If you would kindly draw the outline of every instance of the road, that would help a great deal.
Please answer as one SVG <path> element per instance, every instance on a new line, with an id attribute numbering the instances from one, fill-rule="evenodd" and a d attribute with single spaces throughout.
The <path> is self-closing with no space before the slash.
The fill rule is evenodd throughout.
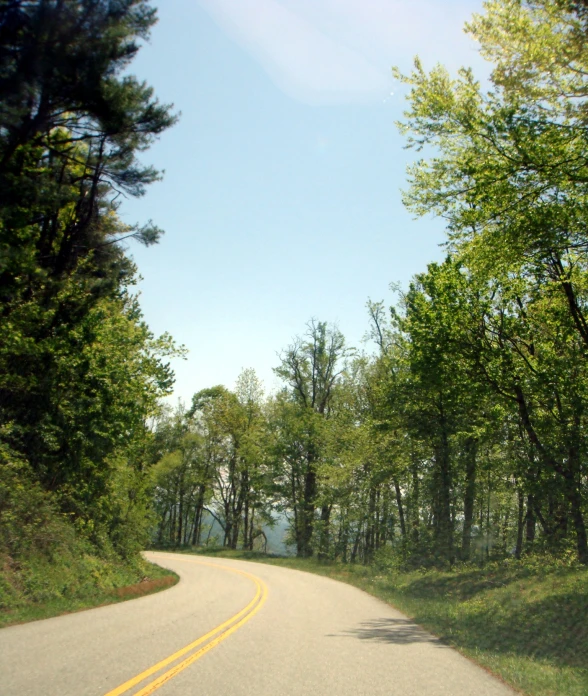
<path id="1" fill-rule="evenodd" d="M 278 696 L 334 695 L 339 696 L 512 696 L 513 691 L 406 619 L 391 607 L 348 585 L 303 572 L 248 562 L 151 552 L 146 557 L 179 573 L 182 582 L 160 593 L 114 605 L 0 630 L 0 695 L 5 696 L 137 696 Z"/>

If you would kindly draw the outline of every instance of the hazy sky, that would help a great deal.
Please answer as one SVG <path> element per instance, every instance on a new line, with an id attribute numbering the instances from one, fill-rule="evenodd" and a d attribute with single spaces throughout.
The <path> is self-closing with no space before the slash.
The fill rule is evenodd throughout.
<path id="1" fill-rule="evenodd" d="M 415 155 L 405 149 L 394 124 L 403 110 L 403 96 L 389 69 L 394 64 L 407 71 L 417 53 L 428 68 L 438 61 L 452 69 L 471 64 L 481 76 L 487 70 L 471 40 L 462 33 L 463 22 L 481 8 L 481 1 L 463 0 L 162 0 L 152 38 L 132 65 L 132 71 L 152 85 L 161 101 L 174 103 L 182 118 L 144 157 L 166 173 L 163 181 L 152 186 L 144 199 L 125 202 L 121 212 L 128 223 L 152 220 L 167 231 L 158 247 L 131 249 L 142 276 L 141 302 L 147 322 L 156 334 L 168 331 L 189 349 L 188 361 L 175 361 L 176 395 L 187 401 L 200 389 L 220 383 L 232 387 L 241 369 L 253 366 L 269 390 L 277 384 L 271 369 L 278 363 L 277 355 L 312 317 L 337 323 L 351 345 L 359 345 L 367 328 L 366 299 L 393 301 L 388 285 L 400 281 L 405 287 L 412 276 L 442 256 L 443 226 L 440 220 L 414 220 L 402 207 L 400 192 L 405 180 L 405 166 Z"/>

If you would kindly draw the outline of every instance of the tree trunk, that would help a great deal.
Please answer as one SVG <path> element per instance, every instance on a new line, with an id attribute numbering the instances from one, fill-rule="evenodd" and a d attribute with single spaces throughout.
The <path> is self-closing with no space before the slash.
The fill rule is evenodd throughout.
<path id="1" fill-rule="evenodd" d="M 471 533 L 474 513 L 476 486 L 477 460 L 477 440 L 474 438 L 467 438 L 464 449 L 466 481 L 464 500 L 464 519 L 461 556 L 463 560 L 469 560 L 471 548 Z"/>
<path id="2" fill-rule="evenodd" d="M 518 560 L 521 558 L 523 545 L 524 519 L 524 493 L 521 487 L 518 487 L 518 506 L 517 529 L 517 537 L 515 551 L 515 556 Z"/>
<path id="3" fill-rule="evenodd" d="M 390 523 L 390 490 L 389 486 L 385 486 L 383 491 L 382 498 L 383 499 L 382 506 L 381 526 L 378 549 L 385 546 L 389 538 L 390 531 L 389 527 Z"/>
<path id="4" fill-rule="evenodd" d="M 407 530 L 406 529 L 405 515 L 403 506 L 401 490 L 398 482 L 395 477 L 393 481 L 394 485 L 397 505 L 398 509 L 401 532 L 402 538 L 406 539 Z"/>
<path id="5" fill-rule="evenodd" d="M 170 544 L 173 544 L 174 540 L 176 523 L 176 510 L 177 506 L 175 502 L 172 506 L 172 511 L 170 524 L 169 537 Z"/>
<path id="6" fill-rule="evenodd" d="M 195 515 L 192 539 L 192 545 L 196 546 L 200 544 L 201 527 L 204 501 L 204 486 L 200 485 L 196 503 L 194 517 Z"/>
<path id="7" fill-rule="evenodd" d="M 528 406 L 520 385 L 516 384 L 514 388 L 522 422 L 532 444 L 536 447 L 539 454 L 547 465 L 564 479 L 566 496 L 571 507 L 572 518 L 576 534 L 578 560 L 584 564 L 588 564 L 588 551 L 587 534 L 582 511 L 582 496 L 577 479 L 579 471 L 579 450 L 578 445 L 580 429 L 580 420 L 579 415 L 575 413 L 574 424 L 574 431 L 565 466 L 549 454 L 549 452 L 544 446 L 534 428 Z M 527 516 L 527 525 L 528 531 L 532 518 L 533 528 L 532 532 L 534 537 L 534 517 L 533 512 L 529 513 L 528 505 Z"/>
<path id="8" fill-rule="evenodd" d="M 376 500 L 375 523 L 375 529 L 374 550 L 376 551 L 380 548 L 381 526 L 381 490 L 379 485 L 376 492 Z"/>
<path id="9" fill-rule="evenodd" d="M 488 493 L 487 498 L 486 521 L 486 559 L 489 560 L 490 556 L 491 533 L 490 518 L 491 496 L 491 485 L 490 472 L 488 472 Z"/>
<path id="10" fill-rule="evenodd" d="M 411 530 L 412 542 L 415 546 L 419 544 L 420 538 L 420 485 L 416 463 L 413 463 L 412 470 L 412 480 L 413 484 L 412 488 L 411 505 L 412 509 L 411 516 Z"/>
<path id="11" fill-rule="evenodd" d="M 579 562 L 583 564 L 588 564 L 588 542 L 586 528 L 582 510 L 582 498 L 581 491 L 573 473 L 570 472 L 566 477 L 566 495 L 569 501 L 571 509 L 571 514 L 576 534 L 576 542 L 577 554 Z"/>
<path id="12" fill-rule="evenodd" d="M 255 508 L 252 508 L 249 522 L 248 545 L 248 550 L 253 550 L 254 537 L 253 536 L 254 526 Z M 266 545 L 267 543 L 267 537 L 266 539 Z"/>
<path id="13" fill-rule="evenodd" d="M 232 534 L 230 540 L 230 549 L 237 550 L 239 532 L 240 530 L 240 515 L 235 515 L 233 524 L 232 529 Z"/>
<path id="14" fill-rule="evenodd" d="M 190 508 L 187 504 L 184 518 L 184 528 L 183 537 L 182 541 L 183 545 L 188 545 L 191 533 L 189 522 Z"/>
<path id="15" fill-rule="evenodd" d="M 330 505 L 323 505 L 321 508 L 321 524 L 320 535 L 321 533 L 320 545 L 319 558 L 324 559 L 328 558 L 330 550 L 330 518 L 332 506 Z"/>
<path id="16" fill-rule="evenodd" d="M 451 513 L 451 479 L 449 446 L 447 434 L 443 428 L 435 457 L 437 486 L 437 495 L 435 515 L 436 519 L 435 533 L 437 544 L 438 553 L 441 558 L 449 563 L 453 563 L 453 529 Z"/>
<path id="17" fill-rule="evenodd" d="M 230 506 L 227 503 L 225 506 L 225 524 L 224 533 L 223 546 L 229 546 L 232 538 L 232 518 Z"/>
<path id="18" fill-rule="evenodd" d="M 376 490 L 374 486 L 369 488 L 368 500 L 368 504 L 365 539 L 363 559 L 365 564 L 369 564 L 373 559 L 375 534 L 374 536 L 376 500 Z"/>
<path id="19" fill-rule="evenodd" d="M 362 530 L 361 525 L 359 525 L 355 538 L 351 556 L 350 561 L 353 565 L 356 559 L 359 547 L 359 544 L 361 537 Z"/>
<path id="20" fill-rule="evenodd" d="M 316 492 L 316 474 L 313 467 L 313 463 L 309 462 L 305 480 L 303 504 L 300 517 L 300 534 L 297 552 L 297 555 L 303 557 L 310 557 L 312 554 L 312 546 L 311 544 L 313 532 Z"/>
<path id="21" fill-rule="evenodd" d="M 161 546 L 163 545 L 164 531 L 166 518 L 168 510 L 164 510 L 162 517 L 160 521 L 158 533 L 158 545 Z"/>
<path id="22" fill-rule="evenodd" d="M 243 548 L 248 550 L 249 546 L 249 501 L 247 498 L 244 505 L 243 524 L 244 529 L 243 534 Z"/>
<path id="23" fill-rule="evenodd" d="M 338 541 L 338 551 L 341 555 L 341 560 L 345 565 L 348 561 L 348 555 L 349 533 L 349 523 L 347 517 L 342 515 L 339 528 Z"/>
<path id="24" fill-rule="evenodd" d="M 176 545 L 181 546 L 183 526 L 183 502 L 182 498 L 180 498 L 178 514 L 177 518 L 178 522 L 177 534 L 176 539 Z"/>
<path id="25" fill-rule="evenodd" d="M 530 493 L 527 497 L 526 514 L 526 525 L 525 542 L 528 544 L 532 544 L 535 539 L 536 525 L 536 521 L 534 507 L 535 507 L 533 497 Z"/>

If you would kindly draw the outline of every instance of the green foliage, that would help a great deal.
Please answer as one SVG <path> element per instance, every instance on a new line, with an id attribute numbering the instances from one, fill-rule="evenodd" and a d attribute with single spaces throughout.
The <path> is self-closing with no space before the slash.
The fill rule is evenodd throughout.
<path id="1" fill-rule="evenodd" d="M 55 537 L 59 535 L 64 523 L 59 517 L 49 494 L 42 489 L 26 462 L 3 444 L 0 450 L 0 552 L 10 557 L 22 557 L 50 550 Z"/>
<path id="2" fill-rule="evenodd" d="M 434 299 L 430 289 L 440 273 L 433 266 L 420 281 L 424 294 L 406 305 L 411 355 L 418 355 L 419 344 L 437 346 L 454 366 L 464 365 L 469 385 L 478 384 L 494 390 L 492 411 L 505 413 L 507 441 L 518 440 L 517 463 L 511 470 L 528 500 L 527 520 L 541 519 L 544 533 L 554 543 L 561 543 L 573 523 L 578 558 L 588 563 L 588 548 L 584 518 L 586 511 L 585 374 L 587 283 L 585 134 L 586 54 L 583 13 L 573 3 L 511 0 L 492 0 L 467 28 L 480 43 L 482 55 L 493 62 L 492 89 L 484 94 L 470 70 L 461 70 L 455 80 L 440 66 L 427 74 L 417 60 L 411 76 L 396 75 L 411 88 L 406 119 L 400 126 L 412 148 L 434 147 L 435 155 L 410 167 L 406 205 L 419 214 L 434 212 L 448 220 L 449 248 L 457 265 L 451 287 L 438 286 L 449 313 L 436 315 L 430 324 L 420 307 L 426 294 L 430 308 Z M 432 371 L 445 388 L 450 384 L 430 350 L 420 364 L 438 367 Z M 541 498 L 549 509 L 548 520 L 539 502 Z M 521 521 L 516 554 L 521 552 Z M 453 324 L 458 330 L 452 336 L 446 332 Z"/>
<path id="3" fill-rule="evenodd" d="M 87 530 L 83 525 L 72 525 L 68 516 L 60 512 L 51 495 L 42 488 L 27 465 L 4 446 L 0 459 L 0 625 L 47 616 L 116 600 L 115 589 L 137 583 L 147 577 L 159 577 L 159 572 L 151 569 L 136 552 L 136 545 L 144 542 L 134 524 L 129 524 L 125 530 L 129 537 L 122 542 L 103 534 L 99 544 L 90 540 Z"/>
<path id="4" fill-rule="evenodd" d="M 240 374 L 235 392 L 219 386 L 203 390 L 194 395 L 191 408 L 187 411 L 180 405 L 176 412 L 160 418 L 155 431 L 155 465 L 152 471 L 152 482 L 157 520 L 157 530 L 154 541 L 160 546 L 198 545 L 211 543 L 212 527 L 216 524 L 225 545 L 235 549 L 240 540 L 246 549 L 253 549 L 255 541 L 265 537 L 261 524 L 273 524 L 268 503 L 271 492 L 271 480 L 268 475 L 268 430 L 264 412 L 263 389 L 253 370 L 245 370 Z"/>
<path id="5" fill-rule="evenodd" d="M 413 150 L 432 153 L 411 166 L 405 202 L 414 213 L 442 215 L 448 226 L 447 259 L 418 274 L 388 314 L 382 302 L 368 302 L 371 325 L 367 336 L 376 343 L 376 355 L 357 355 L 347 349 L 342 334 L 325 322 L 309 321 L 306 332 L 281 353 L 276 373 L 284 382 L 284 390 L 271 399 L 264 414 L 268 439 L 255 445 L 271 459 L 275 509 L 288 517 L 296 553 L 370 564 L 382 553 L 390 553 L 398 567 L 448 567 L 472 559 L 481 564 L 511 557 L 520 559 L 542 548 L 565 556 L 573 545 L 579 562 L 588 563 L 587 512 L 588 303 L 586 109 L 587 86 L 586 15 L 583 3 L 536 0 L 491 0 L 467 27 L 494 66 L 490 91 L 484 91 L 469 68 L 452 77 L 441 65 L 426 73 L 418 59 L 411 75 L 395 74 L 409 88 L 407 116 L 400 126 Z M 242 431 L 234 398 L 217 387 L 199 394 L 192 408 L 206 414 L 208 432 L 215 432 L 221 459 L 229 463 L 240 447 Z M 224 481 L 234 480 L 238 465 L 227 464 Z"/>
<path id="6" fill-rule="evenodd" d="M 71 538 L 66 532 L 72 528 L 66 527 L 63 538 L 50 557 L 40 555 L 32 556 L 19 563 L 0 555 L 0 626 L 41 619 L 121 601 L 164 589 L 177 582 L 177 576 L 171 572 L 136 558 L 132 561 L 124 561 L 117 555 L 106 556 L 97 554 L 95 549 L 84 540 Z"/>
<path id="7" fill-rule="evenodd" d="M 150 526 L 149 447 L 152 436 L 146 421 L 158 412 L 158 400 L 169 392 L 174 380 L 167 359 L 181 353 L 167 334 L 156 339 L 142 320 L 137 300 L 131 293 L 136 271 L 121 242 L 130 236 L 147 245 L 156 242 L 161 232 L 154 224 L 126 226 L 117 216 L 119 194 L 140 196 L 159 175 L 152 167 L 141 165 L 136 157 L 176 120 L 169 107 L 158 103 L 149 87 L 124 73 L 155 20 L 155 12 L 145 0 L 0 2 L 0 317 L 0 556 L 6 569 L 2 586 L 11 596 L 5 605 L 51 601 L 83 596 L 135 580 L 142 565 L 137 554 L 147 541 Z"/>
<path id="8" fill-rule="evenodd" d="M 375 355 L 360 355 L 348 349 L 339 330 L 316 320 L 281 355 L 276 372 L 285 387 L 256 410 L 254 436 L 247 431 L 243 400 L 222 387 L 202 391 L 195 397 L 191 414 L 206 438 L 218 474 L 208 490 L 224 502 L 214 510 L 234 552 L 239 540 L 233 530 L 242 523 L 241 494 L 266 496 L 270 508 L 287 517 L 298 558 L 272 561 L 346 579 L 395 603 L 439 635 L 529 694 L 585 694 L 588 688 L 587 622 L 588 492 L 588 270 L 587 3 L 570 0 L 489 0 L 466 28 L 494 66 L 488 91 L 483 89 L 469 68 L 452 77 L 441 65 L 427 73 L 418 59 L 411 75 L 394 74 L 409 88 L 408 108 L 400 127 L 413 151 L 428 154 L 409 167 L 409 185 L 403 199 L 412 213 L 440 215 L 448 224 L 447 258 L 417 275 L 389 313 L 382 302 L 369 302 L 369 337 L 376 345 Z M 266 477 L 244 479 L 252 470 L 247 461 L 264 462 Z M 343 561 L 342 566 L 307 560 L 312 554 L 320 561 Z"/>

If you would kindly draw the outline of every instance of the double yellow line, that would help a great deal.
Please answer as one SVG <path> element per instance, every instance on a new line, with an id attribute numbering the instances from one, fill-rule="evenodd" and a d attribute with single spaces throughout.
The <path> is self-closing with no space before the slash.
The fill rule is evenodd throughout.
<path id="1" fill-rule="evenodd" d="M 254 616 L 261 608 L 266 601 L 268 590 L 262 580 L 247 572 L 222 565 L 183 558 L 173 555 L 174 560 L 179 560 L 207 566 L 238 574 L 246 577 L 254 583 L 256 588 L 255 596 L 247 606 L 226 621 L 196 640 L 105 694 L 105 696 L 120 696 L 150 677 L 172 664 L 176 663 L 169 669 L 158 676 L 138 691 L 134 692 L 133 696 L 148 696 L 230 636 Z M 189 655 L 179 662 L 176 662 L 186 655 Z"/>

